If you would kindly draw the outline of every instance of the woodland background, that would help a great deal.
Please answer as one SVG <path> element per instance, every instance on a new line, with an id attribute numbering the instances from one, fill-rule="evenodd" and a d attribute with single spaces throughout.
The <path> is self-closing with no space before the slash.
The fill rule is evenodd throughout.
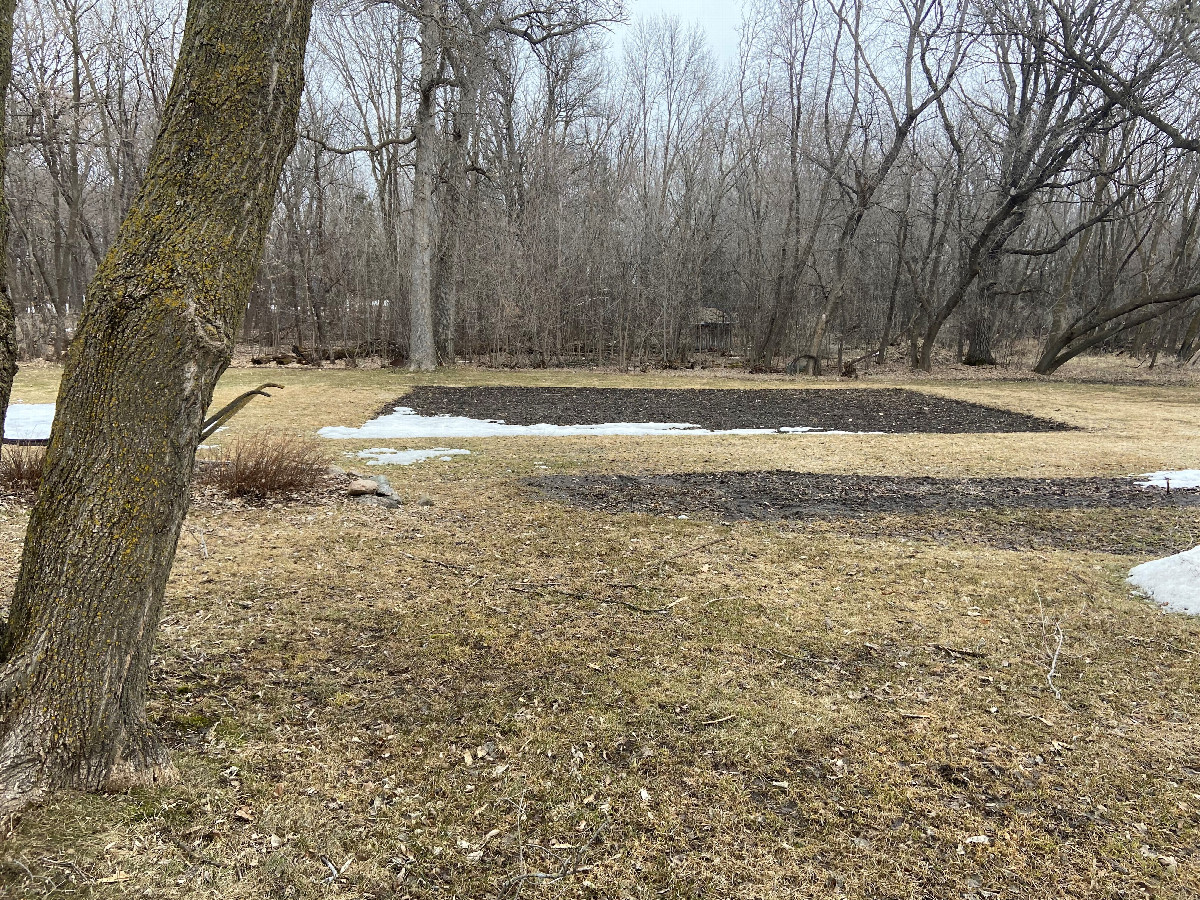
<path id="1" fill-rule="evenodd" d="M 818 370 L 902 358 L 917 369 L 953 358 L 972 363 L 1018 360 L 1047 374 L 1081 352 L 1108 351 L 1192 361 L 1200 351 L 1200 173 L 1194 5 L 1186 2 L 1105 3 L 1100 0 L 753 0 L 745 5 L 737 59 L 719 60 L 700 31 L 677 19 L 639 17 L 637 5 L 590 0 L 535 4 L 532 20 L 492 0 L 324 2 L 315 21 L 299 143 L 286 168 L 265 260 L 241 336 L 264 358 L 414 364 L 409 324 L 415 314 L 433 316 L 438 363 L 466 360 L 495 365 L 683 366 L 717 353 L 756 369 Z M 183 22 L 183 3 L 170 0 L 26 0 L 18 8 L 9 117 L 12 291 L 23 357 L 58 359 L 67 349 L 91 277 L 135 195 L 165 100 Z M 536 34 L 509 27 L 515 21 L 540 21 Z"/>

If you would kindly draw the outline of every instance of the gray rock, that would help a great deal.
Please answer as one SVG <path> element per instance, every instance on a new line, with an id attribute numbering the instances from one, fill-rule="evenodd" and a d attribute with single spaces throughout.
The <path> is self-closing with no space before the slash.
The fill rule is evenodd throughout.
<path id="1" fill-rule="evenodd" d="M 397 509 L 402 507 L 402 503 L 397 499 L 392 497 L 373 495 L 365 495 L 355 498 L 357 502 L 364 505 L 377 507 L 387 509 Z"/>
<path id="2" fill-rule="evenodd" d="M 345 470 L 336 466 L 329 466 L 327 471 L 328 475 L 337 478 L 345 477 L 347 474 Z"/>
<path id="3" fill-rule="evenodd" d="M 379 487 L 378 493 L 380 497 L 396 497 L 396 492 L 388 482 L 387 478 L 382 475 L 377 475 L 373 480 Z"/>
<path id="4" fill-rule="evenodd" d="M 378 493 L 379 487 L 378 483 L 370 479 L 357 479 L 348 486 L 347 490 L 348 496 L 355 497 L 371 496 Z"/>

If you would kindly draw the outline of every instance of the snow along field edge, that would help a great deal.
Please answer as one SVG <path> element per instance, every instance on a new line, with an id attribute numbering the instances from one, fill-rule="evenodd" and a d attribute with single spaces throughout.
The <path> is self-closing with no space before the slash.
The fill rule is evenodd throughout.
<path id="1" fill-rule="evenodd" d="M 1145 563 L 1132 569 L 1128 579 L 1130 583 L 1167 611 L 1200 616 L 1200 546 L 1176 555 Z"/>

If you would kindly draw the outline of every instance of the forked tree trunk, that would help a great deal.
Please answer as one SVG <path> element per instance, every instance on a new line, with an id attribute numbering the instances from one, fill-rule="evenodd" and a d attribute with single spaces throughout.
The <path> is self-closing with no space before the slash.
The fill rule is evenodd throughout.
<path id="1" fill-rule="evenodd" d="M 8 285 L 7 255 L 8 219 L 4 190 L 7 153 L 5 138 L 7 92 L 12 76 L 12 49 L 16 0 L 0 0 L 0 435 L 2 435 L 14 378 L 17 370 L 17 358 L 18 354 L 15 313 Z"/>
<path id="2" fill-rule="evenodd" d="M 144 708 L 148 666 L 165 588 L 186 508 L 201 424 L 216 381 L 230 360 L 236 330 L 258 269 L 281 168 L 293 144 L 313 0 L 191 0 L 174 81 L 143 184 L 113 247 L 96 272 L 61 386 L 42 483 L 29 527 L 9 625 L 0 653 L 0 815 L 28 805 L 59 786 L 90 790 L 145 783 L 173 774 L 166 753 L 148 732 Z"/>

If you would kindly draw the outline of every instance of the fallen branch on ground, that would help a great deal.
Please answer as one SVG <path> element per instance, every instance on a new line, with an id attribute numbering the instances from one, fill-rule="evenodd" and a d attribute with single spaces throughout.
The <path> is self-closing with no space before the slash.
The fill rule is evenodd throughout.
<path id="1" fill-rule="evenodd" d="M 1044 607 L 1040 593 L 1035 592 L 1038 598 L 1043 640 L 1043 648 L 1050 657 L 1050 667 L 1046 677 L 1047 681 L 1057 700 L 1062 701 L 1062 693 L 1054 683 L 1054 679 L 1057 675 L 1057 665 L 1065 639 L 1064 633 L 1061 626 L 1061 620 L 1057 620 L 1054 624 L 1054 633 L 1056 640 L 1055 646 L 1052 653 L 1049 648 L 1050 637 L 1047 629 L 1048 621 L 1045 616 Z"/>

